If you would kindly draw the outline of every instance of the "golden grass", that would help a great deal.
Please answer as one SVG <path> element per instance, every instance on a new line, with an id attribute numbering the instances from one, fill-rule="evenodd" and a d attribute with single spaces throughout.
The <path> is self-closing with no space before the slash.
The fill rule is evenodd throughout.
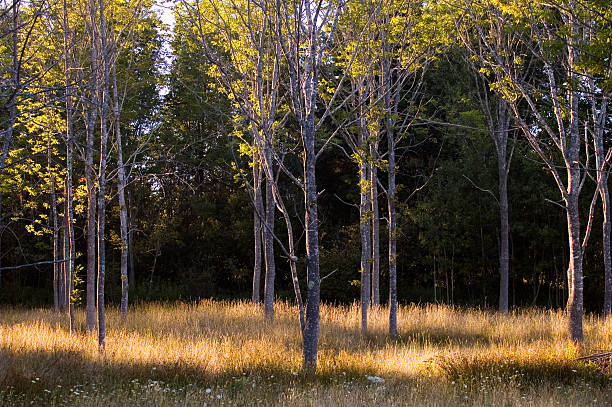
<path id="1" fill-rule="evenodd" d="M 416 306 L 400 307 L 398 319 L 400 338 L 392 341 L 387 335 L 387 308 L 373 309 L 370 314 L 368 336 L 359 332 L 359 306 L 322 306 L 318 375 L 305 377 L 300 373 L 301 347 L 296 308 L 286 303 L 277 303 L 275 321 L 264 321 L 262 309 L 250 303 L 203 301 L 197 304 L 147 304 L 131 308 L 127 321 L 122 322 L 116 308 L 108 311 L 107 351 L 103 356 L 98 353 L 96 336 L 85 332 L 83 312 L 77 312 L 78 334 L 69 334 L 66 317 L 48 310 L 0 309 L 0 405 L 66 405 L 111 406 L 134 405 L 168 406 L 237 405 L 347 405 L 526 405 L 535 406 L 569 405 L 612 405 L 612 379 L 599 373 L 594 366 L 575 361 L 576 357 L 594 351 L 612 348 L 612 318 L 605 322 L 594 316 L 585 317 L 585 343 L 581 348 L 566 340 L 566 317 L 560 312 L 530 310 L 517 313 L 505 318 L 489 311 L 461 310 L 443 306 Z M 372 382 L 366 376 L 381 376 L 385 383 Z"/>

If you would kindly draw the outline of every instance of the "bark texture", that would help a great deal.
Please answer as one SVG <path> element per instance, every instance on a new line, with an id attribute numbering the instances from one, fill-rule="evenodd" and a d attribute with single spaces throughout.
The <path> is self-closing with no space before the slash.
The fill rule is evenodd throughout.
<path id="1" fill-rule="evenodd" d="M 262 228 L 261 217 L 263 213 L 263 204 L 261 187 L 262 179 L 262 173 L 259 162 L 258 155 L 254 153 L 253 158 L 253 191 L 254 213 L 253 217 L 254 223 L 254 263 L 252 289 L 252 302 L 256 304 L 260 302 L 261 285 L 262 253 Z"/>
<path id="2" fill-rule="evenodd" d="M 275 276 L 276 272 L 274 254 L 274 218 L 275 206 L 272 188 L 272 181 L 266 177 L 265 217 L 266 226 L 264 232 L 264 257 L 266 273 L 265 276 L 264 299 L 264 314 L 266 319 L 270 320 L 274 318 L 274 292 Z M 267 162 L 271 162 L 271 153 L 268 147 L 264 152 Z"/>
<path id="3" fill-rule="evenodd" d="M 117 157 L 118 165 L 117 174 L 120 221 L 121 254 L 120 263 L 121 291 L 120 313 L 124 320 L 127 316 L 129 290 L 128 267 L 128 249 L 129 245 L 128 232 L 129 225 L 128 220 L 128 214 L 125 195 L 125 191 L 127 182 L 123 157 L 122 140 L 120 120 L 120 105 L 117 84 L 116 69 L 114 64 L 112 68 L 113 96 L 113 111 L 117 149 Z"/>
<path id="4" fill-rule="evenodd" d="M 369 167 L 367 161 L 362 160 L 359 171 L 360 175 L 360 203 L 359 207 L 360 217 L 360 235 L 362 248 L 360 265 L 361 269 L 361 330 L 363 334 L 367 332 L 368 313 L 371 287 L 370 288 L 371 266 L 371 227 L 370 190 L 368 177 Z"/>
<path id="5" fill-rule="evenodd" d="M 377 142 L 370 143 L 370 155 L 372 159 L 370 166 L 370 179 L 371 225 L 372 233 L 371 244 L 372 248 L 371 279 L 371 304 L 377 307 L 380 303 L 380 216 L 378 198 L 378 176 L 376 164 L 377 152 Z"/>
<path id="6" fill-rule="evenodd" d="M 90 45 L 90 60 L 91 76 L 89 82 L 90 93 L 89 100 L 83 100 L 83 106 L 85 110 L 86 137 L 85 154 L 85 174 L 87 190 L 87 214 L 86 237 L 87 266 L 86 287 L 86 320 L 87 330 L 91 332 L 96 328 L 96 308 L 97 304 L 96 287 L 96 216 L 96 194 L 94 182 L 94 154 L 95 124 L 97 119 L 98 97 L 97 93 L 98 87 L 98 57 L 96 28 L 97 14 L 94 0 L 90 0 L 88 22 L 88 26 Z"/>
<path id="7" fill-rule="evenodd" d="M 101 89 L 100 128 L 101 128 L 100 153 L 100 161 L 98 177 L 99 188 L 98 189 L 98 303 L 98 345 L 101 352 L 105 352 L 106 338 L 105 292 L 105 273 L 106 269 L 105 254 L 105 244 L 106 186 L 106 179 L 108 128 L 108 119 L 107 115 L 109 103 L 109 61 L 104 0 L 99 0 L 100 36 L 100 42 L 101 46 L 100 53 L 102 68 L 103 81 Z"/>

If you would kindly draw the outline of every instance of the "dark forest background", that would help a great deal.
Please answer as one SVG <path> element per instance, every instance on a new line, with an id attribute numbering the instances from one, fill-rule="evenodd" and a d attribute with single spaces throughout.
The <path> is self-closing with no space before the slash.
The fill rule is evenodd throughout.
<path id="1" fill-rule="evenodd" d="M 192 301 L 200 298 L 247 299 L 251 296 L 253 267 L 253 211 L 248 194 L 233 163 L 248 169 L 248 157 L 240 156 L 226 97 L 211 86 L 215 80 L 207 76 L 207 64 L 179 23 L 173 34 L 166 33 L 157 17 L 150 17 L 140 30 L 139 42 L 118 64 L 119 78 L 130 83 L 121 121 L 126 133 L 126 156 L 138 150 L 138 158 L 130 162 L 131 178 L 127 190 L 131 237 L 129 252 L 130 295 L 131 301 Z M 422 90 L 428 106 L 409 131 L 400 148 L 398 180 L 399 187 L 398 295 L 400 303 L 442 303 L 497 308 L 499 279 L 499 213 L 494 195 L 497 188 L 497 163 L 493 142 L 486 132 L 474 91 L 474 76 L 465 65 L 461 49 L 450 46 L 426 69 Z M 552 178 L 518 131 L 513 132 L 515 147 L 509 178 L 510 228 L 510 306 L 535 306 L 562 308 L 566 302 L 567 234 L 566 216 Z M 355 163 L 345 153 L 341 139 L 318 161 L 321 259 L 322 301 L 347 304 L 359 299 L 360 242 L 359 238 L 358 179 Z M 43 190 L 36 195 L 27 188 L 28 175 L 20 181 L 3 184 L 3 216 L 9 220 L 2 236 L 3 268 L 52 259 L 52 237 L 48 232 L 32 233 L 28 229 L 46 208 L 31 201 L 48 199 Z M 0 303 L 34 306 L 53 304 L 53 265 L 40 265 L 1 272 Z M 121 295 L 119 219 L 116 178 L 110 177 L 107 228 L 107 299 L 117 305 Z M 588 311 L 600 311 L 603 298 L 603 270 L 600 211 L 596 211 L 592 237 L 585 256 L 585 306 Z M 76 211 L 77 291 L 82 305 L 85 275 L 84 210 Z M 292 300 L 293 292 L 287 259 L 277 250 L 276 297 Z M 300 192 L 285 184 L 286 200 L 296 226 L 300 224 L 303 203 Z M 381 298 L 387 297 L 386 225 L 381 221 Z M 298 231 L 298 271 L 305 282 L 304 238 Z M 581 213 L 587 213 L 595 182 L 587 181 Z M 277 213 L 276 229 L 281 237 L 284 225 Z M 45 152 L 30 158 L 44 162 Z M 299 168 L 300 162 L 288 162 L 289 167 Z M 289 122 L 283 132 L 295 131 Z M 386 207 L 381 195 L 380 208 Z M 15 142 L 26 144 L 24 137 Z"/>

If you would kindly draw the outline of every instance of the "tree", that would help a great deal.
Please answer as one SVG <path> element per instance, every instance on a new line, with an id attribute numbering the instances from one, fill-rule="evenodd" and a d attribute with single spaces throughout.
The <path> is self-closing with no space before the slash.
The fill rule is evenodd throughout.
<path id="1" fill-rule="evenodd" d="M 473 60 L 467 57 L 467 62 L 473 73 L 475 81 L 475 93 L 485 120 L 488 133 L 494 143 L 498 166 L 498 196 L 493 195 L 499 207 L 500 226 L 499 269 L 500 278 L 499 287 L 499 312 L 504 315 L 508 315 L 509 293 L 509 267 L 510 263 L 509 230 L 508 177 L 516 139 L 508 152 L 510 113 L 508 103 L 503 96 L 490 93 L 494 81 L 487 73 L 487 69 L 476 65 Z M 477 45 L 473 44 L 473 37 L 458 25 L 458 29 L 464 44 L 469 50 L 469 55 L 479 55 L 486 51 L 477 36 L 476 38 Z M 510 43 L 516 43 L 513 33 L 502 33 L 506 36 L 500 40 Z M 505 58 L 507 63 L 510 56 L 506 54 Z"/>
<path id="2" fill-rule="evenodd" d="M 280 94 L 280 51 L 273 41 L 274 15 L 267 2 L 256 4 L 249 1 L 226 4 L 210 1 L 201 5 L 196 2 L 195 6 L 185 5 L 196 28 L 206 57 L 214 68 L 222 89 L 235 104 L 235 108 L 246 124 L 244 129 L 251 137 L 251 150 L 253 170 L 253 193 L 255 244 L 255 262 L 253 280 L 253 300 L 259 300 L 259 232 L 263 237 L 264 260 L 266 268 L 264 295 L 264 312 L 267 319 L 274 318 L 274 287 L 276 272 L 274 253 L 274 218 L 276 205 L 279 201 L 278 187 L 276 183 L 273 146 L 276 141 L 276 130 L 282 120 L 277 117 L 282 100 Z M 261 175 L 265 181 L 265 199 L 262 203 Z M 290 260 L 296 256 L 291 253 Z"/>
<path id="3" fill-rule="evenodd" d="M 402 4 L 391 1 L 384 5 L 380 18 L 381 55 L 379 63 L 380 67 L 381 83 L 380 91 L 382 102 L 382 127 L 387 143 L 387 153 L 380 158 L 386 159 L 387 187 L 383 190 L 387 199 L 388 256 L 389 272 L 389 334 L 393 337 L 397 336 L 397 242 L 398 238 L 397 187 L 397 156 L 400 144 L 409 134 L 410 127 L 419 116 L 422 109 L 422 98 L 420 94 L 425 69 L 434 58 L 438 48 L 449 41 L 445 19 L 437 16 L 436 7 L 429 7 L 416 3 L 410 2 Z M 428 181 L 425 180 L 423 185 L 417 186 L 410 196 L 422 188 Z"/>
<path id="4" fill-rule="evenodd" d="M 577 17 L 589 5 L 571 1 L 563 4 L 536 3 L 530 4 L 520 2 L 507 7 L 503 4 L 496 2 L 485 5 L 475 2 L 465 2 L 464 7 L 467 16 L 474 25 L 486 51 L 483 55 L 476 55 L 495 75 L 496 81 L 494 87 L 508 102 L 523 134 L 550 171 L 559 189 L 566 212 L 569 241 L 569 266 L 567 272 L 569 293 L 567 305 L 570 338 L 575 341 L 583 341 L 582 321 L 583 315 L 583 256 L 593 216 L 589 217 L 584 241 L 581 236 L 579 198 L 584 182 L 580 151 L 583 144 L 581 128 L 579 76 L 576 66 L 584 52 L 580 39 L 580 26 Z M 533 75 L 527 78 L 523 74 L 529 63 L 540 63 L 543 69 L 543 79 Z M 506 42 L 504 34 L 509 28 L 518 33 L 522 54 L 514 44 Z M 554 162 L 554 148 L 562 155 L 562 166 Z M 530 117 L 522 111 L 520 103 L 528 104 Z M 567 173 L 564 180 L 561 174 L 561 169 Z"/>

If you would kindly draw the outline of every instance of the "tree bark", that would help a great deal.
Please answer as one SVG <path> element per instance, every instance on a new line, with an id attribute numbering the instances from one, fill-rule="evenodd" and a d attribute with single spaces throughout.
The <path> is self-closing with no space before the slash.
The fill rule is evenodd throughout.
<path id="1" fill-rule="evenodd" d="M 264 241 L 264 257 L 266 272 L 265 276 L 264 297 L 264 314 L 266 319 L 270 320 L 274 318 L 274 294 L 275 272 L 274 245 L 274 224 L 275 206 L 272 188 L 272 182 L 275 182 L 267 177 L 265 179 L 266 190 L 265 205 L 265 218 L 266 226 L 263 233 Z M 272 161 L 270 147 L 267 140 L 264 150 L 266 157 L 266 162 L 271 163 Z"/>
<path id="2" fill-rule="evenodd" d="M 600 191 L 603 204 L 603 208 L 602 208 L 604 216 L 603 223 L 603 240 L 604 262 L 605 271 L 604 278 L 604 282 L 605 286 L 604 291 L 604 307 L 603 314 L 605 319 L 612 314 L 612 273 L 611 238 L 612 226 L 610 216 L 610 200 L 606 175 L 606 180 L 601 184 Z"/>
<path id="3" fill-rule="evenodd" d="M 603 222 L 602 239 L 604 266 L 604 300 L 603 315 L 606 319 L 612 312 L 612 275 L 611 238 L 612 228 L 610 208 L 610 200 L 608 184 L 609 171 L 608 167 L 610 164 L 607 159 L 609 154 L 612 150 L 609 150 L 607 155 L 604 146 L 604 132 L 608 118 L 608 106 L 609 94 L 604 94 L 600 105 L 598 107 L 596 101 L 597 87 L 593 78 L 588 78 L 587 86 L 591 107 L 591 116 L 593 124 L 593 129 L 592 129 L 595 153 L 598 191 L 602 201 Z M 591 37 L 594 33 L 589 33 Z"/>
<path id="4" fill-rule="evenodd" d="M 388 252 L 389 282 L 389 335 L 394 338 L 398 336 L 397 323 L 397 216 L 395 203 L 396 195 L 396 159 L 395 155 L 396 145 L 394 126 L 394 122 L 391 115 L 393 106 L 392 98 L 391 55 L 389 55 L 388 32 L 385 31 L 382 40 L 381 46 L 383 54 L 381 63 L 383 100 L 385 109 L 384 128 L 386 133 L 387 145 L 388 172 L 387 199 Z M 434 295 L 435 293 L 435 268 L 434 270 Z M 388 16 L 386 15 L 384 20 L 388 22 Z"/>
<path id="5" fill-rule="evenodd" d="M 371 240 L 372 244 L 371 283 L 372 292 L 371 297 L 371 303 L 375 306 L 380 305 L 380 218 L 378 198 L 378 177 L 376 164 L 377 148 L 377 142 L 370 143 L 370 153 L 372 160 L 370 167 L 370 176 L 371 194 L 370 198 L 371 204 L 371 220 L 372 236 Z"/>
<path id="6" fill-rule="evenodd" d="M 130 209 L 132 207 L 131 200 L 131 195 L 129 189 L 127 190 L 128 204 L 128 223 L 129 227 L 128 232 L 128 249 L 129 265 L 128 280 L 130 285 L 134 288 L 136 287 L 135 270 L 135 260 L 133 251 L 134 237 L 134 226 Z"/>
<path id="7" fill-rule="evenodd" d="M 20 88 L 20 61 L 18 55 L 19 37 L 18 39 L 19 21 L 19 6 L 20 0 L 13 0 L 12 11 L 12 26 L 11 30 L 12 38 L 12 44 L 11 63 L 12 67 L 11 78 L 11 85 L 10 89 L 11 95 L 9 99 L 9 111 L 8 126 L 4 133 L 2 153 L 0 157 L 0 175 L 4 172 L 7 157 L 14 133 L 14 128 L 17 117 L 17 94 Z M 1 258 L 3 253 L 1 249 L 2 235 L 4 231 L 4 221 L 2 217 L 2 203 L 3 197 L 0 189 L 0 267 L 1 265 Z M 2 273 L 0 268 L 0 287 L 2 283 Z"/>
<path id="8" fill-rule="evenodd" d="M 91 77 L 89 83 L 90 100 L 88 104 L 84 99 L 83 104 L 85 111 L 86 136 L 85 157 L 85 174 L 87 190 L 87 215 L 86 238 L 87 265 L 86 298 L 86 323 L 88 332 L 92 332 L 96 326 L 96 308 L 97 304 L 96 289 L 96 200 L 96 194 L 94 180 L 94 151 L 95 125 L 97 117 L 98 101 L 98 57 L 96 27 L 96 10 L 94 0 L 90 0 L 88 28 L 90 39 L 90 57 Z"/>
<path id="9" fill-rule="evenodd" d="M 76 251 L 75 246 L 74 226 L 73 187 L 73 146 L 74 142 L 73 125 L 73 118 L 72 81 L 70 72 L 71 68 L 71 60 L 68 52 L 71 47 L 72 39 L 68 19 L 67 1 L 63 0 L 63 33 L 64 47 L 63 51 L 64 63 L 65 96 L 66 118 L 66 197 L 66 222 L 67 248 L 66 252 L 68 256 L 63 258 L 66 260 L 67 274 L 69 281 L 69 290 L 67 295 L 69 307 L 70 327 L 71 333 L 76 331 L 74 308 L 75 260 Z"/>
<path id="10" fill-rule="evenodd" d="M 569 295 L 567 306 L 569 321 L 569 332 L 571 340 L 578 342 L 583 342 L 583 248 L 580 235 L 579 200 L 581 175 L 580 162 L 580 152 L 581 138 L 579 132 L 579 97 L 577 91 L 569 90 L 568 94 L 570 115 L 569 120 L 569 130 L 570 134 L 569 147 L 564 153 L 568 182 L 566 204 L 570 250 L 570 260 L 568 270 L 568 277 Z M 574 67 L 577 60 L 577 51 L 572 36 L 570 36 L 567 48 L 567 65 L 570 72 L 571 83 L 579 83 Z M 577 30 L 575 17 L 572 13 L 569 17 L 569 27 L 572 35 L 576 35 Z M 576 0 L 572 0 L 572 10 L 576 10 Z"/>
<path id="11" fill-rule="evenodd" d="M 262 250 L 262 221 L 260 217 L 264 214 L 261 185 L 262 181 L 262 173 L 259 161 L 258 154 L 253 153 L 253 189 L 254 213 L 253 217 L 254 221 L 254 263 L 252 289 L 252 302 L 256 304 L 260 302 L 260 296 L 261 290 L 260 286 L 261 282 Z"/>
<path id="12" fill-rule="evenodd" d="M 576 342 L 583 342 L 583 327 L 582 323 L 583 313 L 583 259 L 582 246 L 580 240 L 580 223 L 577 196 L 571 195 L 566 204 L 566 210 L 567 216 L 570 254 L 569 265 L 567 273 L 568 289 L 568 299 L 567 303 L 568 321 L 568 327 L 570 335 L 570 339 Z"/>
<path id="13" fill-rule="evenodd" d="M 508 303 L 509 289 L 509 215 L 508 192 L 507 186 L 508 180 L 509 161 L 507 156 L 508 126 L 506 103 L 500 97 L 498 103 L 497 126 L 496 145 L 498 168 L 498 185 L 499 199 L 500 221 L 500 238 L 499 271 L 500 275 L 499 298 L 499 312 L 503 315 L 508 315 L 509 307 Z"/>
<path id="14" fill-rule="evenodd" d="M 302 130 L 303 143 L 305 151 L 304 158 L 305 209 L 306 240 L 307 274 L 306 319 L 304 332 L 303 359 L 303 370 L 315 372 L 318 348 L 320 314 L 319 313 L 320 303 L 319 243 L 318 238 L 318 209 L 316 183 L 316 162 L 314 117 L 308 119 Z"/>
<path id="15" fill-rule="evenodd" d="M 125 172 L 125 166 L 123 161 L 121 128 L 120 117 L 120 109 L 115 65 L 113 64 L 112 70 L 113 106 L 113 111 L 117 149 L 117 154 L 118 170 L 117 174 L 120 221 L 121 254 L 120 263 L 121 291 L 120 314 L 125 321 L 127 315 L 129 290 L 128 267 L 128 248 L 129 244 L 128 235 L 128 215 L 125 195 L 125 191 L 127 182 Z"/>
<path id="16" fill-rule="evenodd" d="M 61 298 L 60 281 L 60 263 L 58 262 L 59 258 L 59 226 L 58 221 L 56 192 L 55 181 L 55 177 L 51 176 L 51 213 L 53 225 L 53 281 L 54 303 L 54 309 L 57 313 L 60 309 Z"/>
<path id="17" fill-rule="evenodd" d="M 51 191 L 50 192 L 50 206 L 52 226 L 53 252 L 53 291 L 54 311 L 59 313 L 60 307 L 60 278 L 59 245 L 59 229 L 57 209 L 56 184 L 56 178 L 51 166 L 51 146 L 50 137 L 48 137 L 47 156 L 47 169 L 50 182 Z"/>
<path id="18" fill-rule="evenodd" d="M 360 266 L 361 278 L 361 330 L 363 334 L 367 333 L 367 325 L 370 295 L 371 259 L 372 250 L 371 245 L 371 227 L 370 193 L 371 189 L 369 185 L 368 175 L 369 171 L 369 166 L 365 158 L 362 157 L 359 170 L 360 178 L 359 186 L 360 190 L 360 203 L 359 210 L 360 220 L 361 256 Z"/>
<path id="19" fill-rule="evenodd" d="M 109 102 L 109 59 L 107 41 L 107 32 L 104 5 L 104 0 L 99 0 L 100 36 L 100 42 L 101 46 L 100 53 L 101 61 L 103 65 L 103 85 L 101 89 L 100 125 L 101 131 L 100 154 L 100 160 L 98 180 L 99 185 L 98 194 L 98 308 L 98 343 L 100 351 L 104 353 L 105 347 L 106 332 L 105 299 L 105 244 L 106 186 L 107 146 L 108 134 L 108 121 L 107 114 Z"/>

